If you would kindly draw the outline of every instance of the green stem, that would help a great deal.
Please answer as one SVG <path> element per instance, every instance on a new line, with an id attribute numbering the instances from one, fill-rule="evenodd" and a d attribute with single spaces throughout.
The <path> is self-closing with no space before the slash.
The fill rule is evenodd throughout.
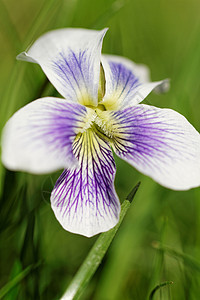
<path id="1" fill-rule="evenodd" d="M 140 184 L 137 184 L 127 198 L 122 204 L 120 218 L 118 224 L 113 228 L 107 232 L 101 234 L 90 251 L 88 255 L 78 271 L 74 277 L 71 283 L 64 294 L 60 299 L 65 300 L 78 299 L 87 285 L 100 264 L 114 237 L 119 228 L 126 213 L 129 208 L 134 197 Z"/>

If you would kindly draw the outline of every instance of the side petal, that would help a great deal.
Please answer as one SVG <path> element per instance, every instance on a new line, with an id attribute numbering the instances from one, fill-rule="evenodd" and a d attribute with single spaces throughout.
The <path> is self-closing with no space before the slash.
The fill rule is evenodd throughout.
<path id="1" fill-rule="evenodd" d="M 19 110 L 9 119 L 4 128 L 2 140 L 2 160 L 4 164 L 8 169 L 25 171 L 37 174 L 51 172 L 63 168 L 69 167 L 79 163 L 72 153 L 72 145 L 77 133 L 83 130 L 83 128 L 89 126 L 90 119 L 87 111 L 85 107 L 79 104 L 68 102 L 64 99 L 52 98 L 43 98 L 34 101 Z"/>
<path id="2" fill-rule="evenodd" d="M 75 156 L 79 159 L 80 167 L 72 170 L 65 170 L 57 181 L 51 196 L 52 208 L 56 217 L 63 227 L 65 229 L 71 232 L 81 234 L 89 237 L 108 230 L 116 225 L 119 218 L 120 208 L 120 204 L 114 188 L 115 165 L 111 150 L 107 143 L 100 138 L 98 136 L 92 129 L 89 129 L 83 133 L 78 135 L 73 145 Z"/>
<path id="3" fill-rule="evenodd" d="M 96 106 L 98 101 L 98 91 L 100 68 L 100 57 L 103 38 L 107 30 L 107 29 L 100 31 L 82 29 L 70 28 L 68 29 L 61 29 L 52 31 L 47 33 L 42 36 L 31 46 L 29 50 L 18 55 L 17 59 L 38 63 L 41 67 L 51 82 L 63 97 L 68 100 L 78 102 L 85 105 L 92 105 Z"/>
<path id="4" fill-rule="evenodd" d="M 117 155 L 128 162 L 141 172 L 151 177 L 156 181 L 165 187 L 177 190 L 186 190 L 200 185 L 200 135 L 190 123 L 180 114 L 170 109 L 162 109 L 146 105 L 139 105 L 116 112 L 107 112 L 107 130 L 110 130 L 110 136 L 112 136 L 112 146 Z"/>
<path id="5" fill-rule="evenodd" d="M 104 55 L 102 57 L 102 63 L 105 74 L 106 87 L 105 88 L 106 92 L 103 101 L 100 103 L 105 106 L 107 110 L 117 110 L 125 106 L 130 105 L 135 105 L 144 100 L 147 95 L 154 89 L 159 87 L 159 91 L 168 89 L 168 81 L 166 80 L 155 82 L 150 82 L 150 74 L 149 70 L 146 66 L 142 65 L 136 64 L 129 60 L 118 56 Z"/>

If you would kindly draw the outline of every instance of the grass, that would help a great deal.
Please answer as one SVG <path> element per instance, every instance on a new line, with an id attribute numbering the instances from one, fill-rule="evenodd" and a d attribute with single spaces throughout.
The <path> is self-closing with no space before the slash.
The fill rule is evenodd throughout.
<path id="1" fill-rule="evenodd" d="M 26 48 L 30 43 L 44 32 L 53 29 L 63 27 L 110 28 L 104 40 L 103 52 L 126 56 L 139 63 L 145 63 L 150 67 L 153 80 L 171 78 L 171 90 L 165 95 L 150 94 L 144 102 L 161 107 L 170 107 L 185 115 L 196 128 L 200 132 L 199 109 L 200 86 L 199 82 L 200 58 L 200 24 L 199 13 L 200 5 L 198 0 L 186 1 L 137 0 L 133 1 L 93 0 L 71 0 L 67 1 L 33 0 L 0 0 L 0 22 L 1 26 L 0 39 L 1 49 L 0 96 L 0 129 L 15 111 L 30 101 L 45 95 L 56 95 L 54 88 L 47 82 L 38 65 L 15 61 L 15 56 Z M 154 289 L 153 300 L 169 300 L 198 299 L 200 292 L 200 188 L 184 192 L 171 191 L 160 186 L 116 157 L 117 168 L 116 188 L 121 200 L 124 200 L 128 192 L 138 181 L 142 182 L 134 204 L 130 209 L 102 263 L 90 283 L 81 299 L 108 300 L 141 300 L 148 299 Z M 18 278 L 17 284 L 3 298 L 7 300 L 24 299 L 58 299 L 63 293 L 94 243 L 97 237 L 90 239 L 64 231 L 56 220 L 49 205 L 49 195 L 60 172 L 43 176 L 36 176 L 23 173 L 7 171 L 0 164 L 0 251 L 1 255 L 0 278 L 0 287 L 4 287 Z M 174 284 L 162 286 L 166 281 Z"/>

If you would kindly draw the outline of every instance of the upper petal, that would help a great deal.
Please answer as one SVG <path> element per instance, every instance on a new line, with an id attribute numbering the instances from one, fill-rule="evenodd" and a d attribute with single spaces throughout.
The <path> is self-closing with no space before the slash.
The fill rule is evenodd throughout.
<path id="1" fill-rule="evenodd" d="M 90 119 L 86 108 L 79 104 L 69 102 L 63 99 L 53 98 L 43 98 L 34 101 L 22 108 L 13 115 L 6 124 L 3 132 L 2 143 L 2 160 L 4 164 L 8 169 L 25 171 L 33 173 L 45 173 L 54 171 L 62 168 L 71 167 L 78 164 L 77 160 L 74 156 L 72 150 L 72 145 L 75 137 L 83 128 L 88 126 Z"/>
<path id="2" fill-rule="evenodd" d="M 107 129 L 112 137 L 112 141 L 113 148 L 117 155 L 128 162 L 143 173 L 151 177 L 163 186 L 177 190 L 184 190 L 195 187 L 200 185 L 200 135 L 190 123 L 181 114 L 169 109 L 162 109 L 146 105 L 139 105 L 115 112 L 105 112 L 107 120 Z"/>
<path id="3" fill-rule="evenodd" d="M 144 100 L 145 97 L 155 88 L 160 86 L 163 90 L 168 88 L 167 81 L 150 82 L 150 73 L 148 68 L 144 65 L 136 64 L 129 60 L 120 56 L 102 55 L 102 64 L 104 69 L 106 82 L 105 94 L 104 98 L 102 102 L 107 110 L 116 110 L 128 105 L 134 105 Z"/>
<path id="4" fill-rule="evenodd" d="M 61 29 L 49 32 L 43 35 L 31 46 L 29 50 L 18 55 L 18 59 L 34 62 L 39 64 L 51 82 L 59 92 L 63 96 L 68 100 L 74 101 L 86 105 L 97 105 L 98 97 L 98 89 L 100 69 L 100 57 L 103 38 L 107 30 L 107 28 L 101 31 L 73 28 Z"/>
<path id="5" fill-rule="evenodd" d="M 120 208 L 120 204 L 114 188 L 115 165 L 111 150 L 107 143 L 98 136 L 91 128 L 82 133 L 77 136 L 73 146 L 75 156 L 79 159 L 80 167 L 69 170 L 65 170 L 57 181 L 51 196 L 51 202 L 52 208 L 58 220 L 65 229 L 71 232 L 81 234 L 89 237 L 102 232 L 106 231 L 115 226 L 119 218 Z"/>

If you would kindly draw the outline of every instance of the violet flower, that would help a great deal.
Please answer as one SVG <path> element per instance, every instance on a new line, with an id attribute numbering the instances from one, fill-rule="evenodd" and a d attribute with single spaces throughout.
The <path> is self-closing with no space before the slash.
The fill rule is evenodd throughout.
<path id="1" fill-rule="evenodd" d="M 45 97 L 34 101 L 17 111 L 8 121 L 4 129 L 2 143 L 2 160 L 7 169 L 24 171 L 37 174 L 52 172 L 61 169 L 65 169 L 57 181 L 51 195 L 51 205 L 56 217 L 64 228 L 69 231 L 87 236 L 91 236 L 108 230 L 118 223 L 120 208 L 120 203 L 114 187 L 114 181 L 116 169 L 111 148 L 121 158 L 128 162 L 138 170 L 168 188 L 178 190 L 186 190 L 200 185 L 200 135 L 188 121 L 180 114 L 170 109 L 162 109 L 147 105 L 139 104 L 154 88 L 164 85 L 166 81 L 149 82 L 149 73 L 147 67 L 135 64 L 127 59 L 120 57 L 101 54 L 102 41 L 107 29 L 100 31 L 81 29 L 60 29 L 45 34 L 36 41 L 27 52 L 21 53 L 17 58 L 39 64 L 51 82 L 64 98 Z"/>

